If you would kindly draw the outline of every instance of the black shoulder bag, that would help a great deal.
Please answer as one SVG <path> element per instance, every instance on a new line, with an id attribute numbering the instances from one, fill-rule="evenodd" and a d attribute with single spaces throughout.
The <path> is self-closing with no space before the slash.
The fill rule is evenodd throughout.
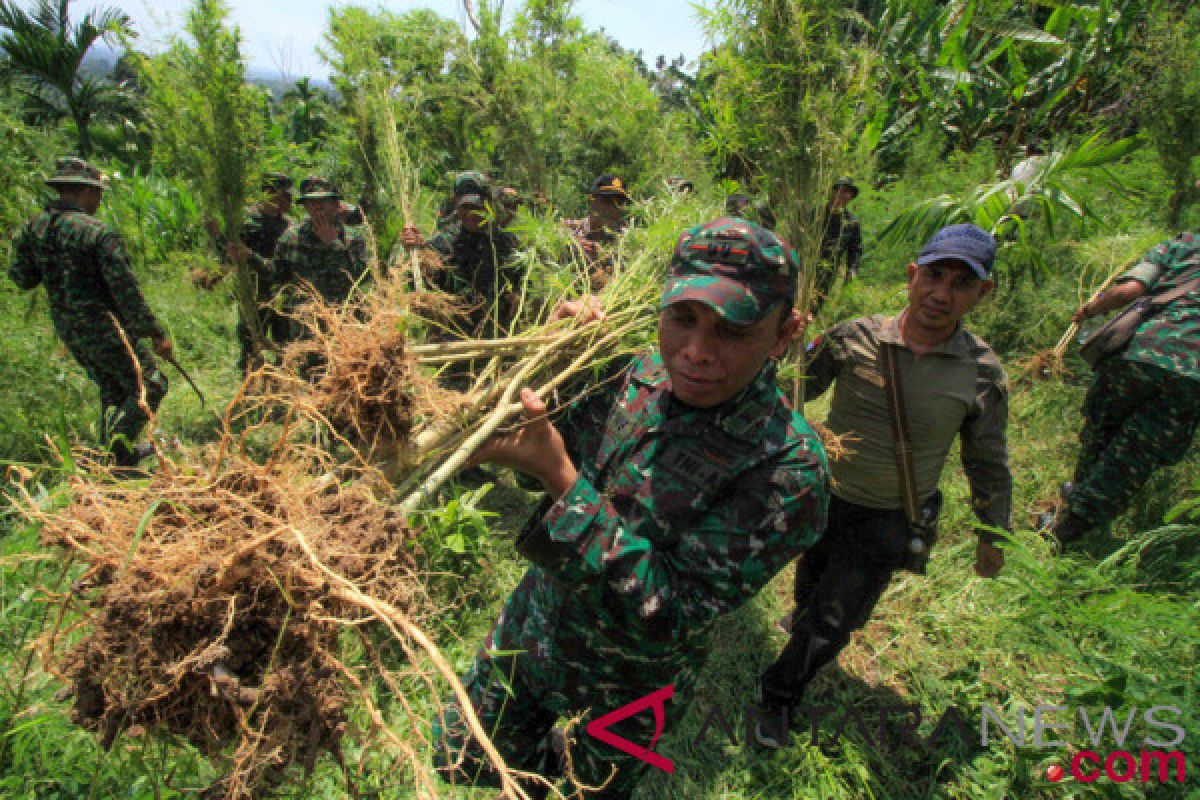
<path id="1" fill-rule="evenodd" d="M 1110 356 L 1117 354 L 1126 348 L 1142 324 L 1159 311 L 1192 291 L 1200 288 L 1200 272 L 1193 272 L 1187 280 L 1174 288 L 1161 293 L 1150 293 L 1134 301 L 1113 316 L 1094 332 L 1081 344 L 1080 355 L 1094 369 Z"/>

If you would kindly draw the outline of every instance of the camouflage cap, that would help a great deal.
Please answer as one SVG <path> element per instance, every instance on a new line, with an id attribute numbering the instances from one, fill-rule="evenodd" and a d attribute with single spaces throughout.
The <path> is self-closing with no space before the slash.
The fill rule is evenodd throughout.
<path id="1" fill-rule="evenodd" d="M 51 187 L 90 186 L 103 189 L 107 186 L 105 176 L 96 167 L 80 158 L 72 156 L 58 158 L 55 165 L 55 173 L 44 182 Z"/>
<path id="2" fill-rule="evenodd" d="M 301 201 L 321 199 L 340 199 L 340 193 L 331 181 L 318 177 L 311 176 L 304 179 L 301 183 L 300 189 L 301 193 L 298 199 Z"/>
<path id="3" fill-rule="evenodd" d="M 267 191 L 291 191 L 294 185 L 291 177 L 281 172 L 267 172 L 263 174 L 260 185 L 262 190 Z"/>
<path id="4" fill-rule="evenodd" d="M 684 301 L 698 301 L 710 306 L 729 322 L 738 325 L 750 324 L 764 318 L 776 305 L 794 303 L 799 271 L 799 262 L 795 251 L 779 237 L 756 223 L 741 218 L 723 217 L 706 224 L 689 229 L 680 236 L 672 258 L 661 302 L 662 307 Z"/>
<path id="5" fill-rule="evenodd" d="M 832 187 L 834 191 L 845 188 L 851 191 L 853 196 L 856 197 L 860 192 L 859 188 L 849 177 L 842 177 L 835 181 Z"/>
<path id="6" fill-rule="evenodd" d="M 453 194 L 457 197 L 464 195 L 485 195 L 489 192 L 490 181 L 486 175 L 478 171 L 465 171 L 458 173 L 455 177 L 453 185 Z"/>

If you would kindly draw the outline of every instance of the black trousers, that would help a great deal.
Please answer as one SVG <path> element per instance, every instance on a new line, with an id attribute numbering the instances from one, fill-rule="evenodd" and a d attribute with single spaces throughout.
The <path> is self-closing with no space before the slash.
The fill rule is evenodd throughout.
<path id="1" fill-rule="evenodd" d="M 907 521 L 903 510 L 878 510 L 852 504 L 834 495 L 831 499 L 826 534 L 797 563 L 795 578 L 795 611 L 792 617 L 792 635 L 784 649 L 762 677 L 763 699 L 767 705 L 798 704 L 809 683 L 821 667 L 833 660 L 848 642 L 852 632 L 865 624 L 893 575 L 907 561 L 909 537 Z"/>

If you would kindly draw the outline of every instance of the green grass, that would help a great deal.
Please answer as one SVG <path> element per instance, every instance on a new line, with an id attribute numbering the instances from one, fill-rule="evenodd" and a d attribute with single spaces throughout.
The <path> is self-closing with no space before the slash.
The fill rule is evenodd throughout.
<path id="1" fill-rule="evenodd" d="M 983 703 L 1007 710 L 1038 704 L 1137 707 L 1172 704 L 1186 709 L 1188 769 L 1200 772 L 1200 722 L 1196 718 L 1200 632 L 1200 528 L 1162 528 L 1163 517 L 1200 479 L 1197 455 L 1155 477 L 1107 535 L 1094 535 L 1082 550 L 1058 559 L 1031 530 L 1033 512 L 1070 474 L 1087 371 L 1076 358 L 1064 382 L 1019 381 L 1018 361 L 1055 343 L 1068 320 L 1088 250 L 1077 245 L 1123 234 L 1152 241 L 1164 236 L 1132 201 L 1114 201 L 1106 229 L 1060 241 L 1052 249 L 1061 270 L 1044 284 L 994 297 L 976 312 L 971 327 L 996 344 L 1013 377 L 1010 438 L 1016 483 L 1013 538 L 1002 578 L 990 582 L 974 577 L 972 521 L 955 452 L 942 481 L 948 499 L 941 538 L 927 576 L 896 579 L 870 623 L 812 686 L 811 703 L 866 711 L 900 705 L 920 707 L 926 736 L 949 705 L 975 714 Z M 820 722 L 820 743 L 766 753 L 744 744 L 741 713 L 760 671 L 784 643 L 774 621 L 789 608 L 790 569 L 757 599 L 720 623 L 713 654 L 693 697 L 673 706 L 661 751 L 679 765 L 675 776 L 651 775 L 640 795 L 655 800 L 813 799 L 1171 798 L 1200 796 L 1200 776 L 1190 775 L 1186 790 L 1138 784 L 1053 785 L 1041 777 L 1047 765 L 1064 761 L 1059 749 L 967 746 L 945 740 L 930 752 L 908 746 L 882 752 L 852 723 L 837 744 L 830 743 L 844 714 L 835 711 Z M 167 746 L 151 737 L 121 738 L 108 753 L 71 721 L 58 684 L 27 650 L 52 617 L 49 595 L 61 586 L 59 562 L 38 557 L 37 532 L 8 511 L 0 523 L 0 794 L 16 798 L 181 798 L 213 777 L 211 767 L 185 747 Z M 25 294 L 0 280 L 0 345 L 8 355 L 0 364 L 0 459 L 37 464 L 47 459 L 46 441 L 96 443 L 97 393 L 53 336 L 41 293 Z M 463 671 L 525 567 L 510 545 L 533 499 L 503 475 L 486 495 L 430 523 L 425 542 L 435 548 L 433 598 L 449 611 L 428 623 L 453 665 Z M 190 443 L 213 439 L 216 409 L 237 389 L 234 305 L 225 287 L 208 293 L 189 284 L 186 265 L 199 256 L 187 254 L 147 265 L 140 275 L 151 306 L 163 314 L 183 361 L 209 398 L 205 410 L 177 374 L 159 415 L 159 428 Z M 857 314 L 896 311 L 904 304 L 903 269 L 912 252 L 870 245 L 861 280 L 847 287 L 814 327 Z M 869 241 L 893 210 L 927 193 L 986 179 L 991 155 L 984 153 L 939 166 L 884 191 L 869 189 L 858 202 Z M 362 753 L 348 740 L 346 758 L 363 776 L 355 783 L 364 797 L 412 798 L 411 778 L 385 753 Z M 331 798 L 345 795 L 340 769 L 327 762 L 285 796 Z M 716 730 L 695 742 L 705 713 L 718 704 L 740 737 L 732 747 Z M 674 236 L 651 221 L 640 239 L 661 250 Z M 44 502 L 59 502 L 54 470 L 39 472 Z M 1130 181 L 1145 183 L 1153 168 L 1142 159 L 1128 169 Z M 431 714 L 437 698 L 414 686 L 420 713 Z M 491 798 L 491 792 L 447 791 L 446 797 Z M 809 416 L 823 419 L 827 399 L 808 405 Z M 375 692 L 398 723 L 401 718 L 377 686 Z M 695 199 L 696 214 L 716 205 Z"/>

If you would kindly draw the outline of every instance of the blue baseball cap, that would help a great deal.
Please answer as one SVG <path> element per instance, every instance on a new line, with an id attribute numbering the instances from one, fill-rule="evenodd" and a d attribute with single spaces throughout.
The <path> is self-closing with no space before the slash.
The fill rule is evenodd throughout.
<path id="1" fill-rule="evenodd" d="M 947 226 L 939 230 L 926 244 L 918 255 L 917 264 L 923 266 L 943 260 L 952 260 L 961 262 L 969 266 L 981 279 L 990 280 L 997 250 L 996 241 L 992 235 L 975 224 L 964 223 Z"/>

